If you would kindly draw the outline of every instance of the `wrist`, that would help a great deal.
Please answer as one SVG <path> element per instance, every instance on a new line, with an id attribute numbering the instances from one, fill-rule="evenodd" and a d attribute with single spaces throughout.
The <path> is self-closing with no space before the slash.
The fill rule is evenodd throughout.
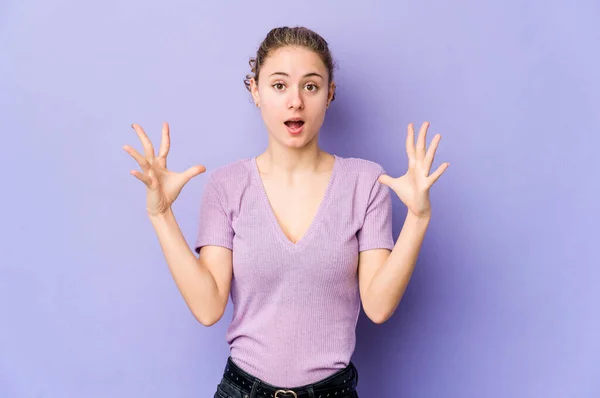
<path id="1" fill-rule="evenodd" d="M 152 213 L 148 212 L 148 216 L 151 221 L 154 222 L 161 222 L 166 220 L 172 217 L 173 215 L 172 209 L 169 207 L 166 211 L 158 213 Z"/>
<path id="2" fill-rule="evenodd" d="M 417 215 L 413 213 L 410 211 L 408 211 L 406 218 L 407 221 L 422 224 L 428 224 L 431 219 L 431 212 L 428 212 L 424 214 Z"/>

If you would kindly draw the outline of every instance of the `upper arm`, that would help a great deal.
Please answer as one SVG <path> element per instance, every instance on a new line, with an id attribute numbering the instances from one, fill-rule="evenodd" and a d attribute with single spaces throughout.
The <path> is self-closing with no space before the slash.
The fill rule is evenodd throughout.
<path id="1" fill-rule="evenodd" d="M 367 292 L 373 278 L 377 272 L 384 264 L 391 252 L 389 249 L 373 249 L 359 252 L 358 275 L 360 297 L 363 307 L 365 313 L 371 320 L 375 321 L 376 317 L 371 308 L 368 294 Z"/>
<path id="2" fill-rule="evenodd" d="M 219 246 L 209 246 L 200 247 L 199 252 L 198 263 L 206 268 L 213 277 L 217 288 L 218 304 L 218 315 L 215 323 L 221 318 L 225 311 L 229 296 L 233 272 L 232 251 L 227 248 Z"/>
<path id="3" fill-rule="evenodd" d="M 233 272 L 233 264 L 232 255 L 234 232 L 232 226 L 231 213 L 227 198 L 227 191 L 222 190 L 214 173 L 212 173 L 205 186 L 203 193 L 198 225 L 198 229 L 194 249 L 199 255 L 197 260 L 200 265 L 205 267 L 213 277 L 216 285 L 218 300 L 215 317 L 215 322 L 223 316 L 228 300 Z"/>
<path id="4" fill-rule="evenodd" d="M 371 304 L 369 288 L 375 275 L 385 262 L 394 246 L 394 240 L 392 234 L 392 205 L 390 189 L 385 185 L 378 182 L 378 177 L 385 172 L 379 165 L 376 172 L 368 178 L 369 190 L 369 197 L 366 203 L 363 223 L 357 234 L 359 255 L 358 268 L 359 289 L 364 311 L 371 320 L 376 321 L 377 317 Z"/>

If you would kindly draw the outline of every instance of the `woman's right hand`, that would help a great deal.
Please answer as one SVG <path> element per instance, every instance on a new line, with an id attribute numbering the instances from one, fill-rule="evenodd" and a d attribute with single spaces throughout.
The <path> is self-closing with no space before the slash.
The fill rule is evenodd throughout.
<path id="1" fill-rule="evenodd" d="M 165 122 L 162 129 L 162 138 L 159 153 L 155 158 L 154 148 L 151 142 L 143 130 L 139 125 L 131 124 L 141 141 L 144 149 L 145 156 L 143 156 L 130 146 L 126 145 L 122 148 L 133 157 L 141 167 L 142 171 L 132 170 L 131 174 L 144 183 L 147 188 L 147 211 L 150 217 L 166 213 L 180 193 L 185 184 L 194 177 L 206 171 L 205 167 L 201 165 L 194 166 L 183 172 L 179 173 L 168 171 L 166 161 L 170 146 L 169 125 Z"/>

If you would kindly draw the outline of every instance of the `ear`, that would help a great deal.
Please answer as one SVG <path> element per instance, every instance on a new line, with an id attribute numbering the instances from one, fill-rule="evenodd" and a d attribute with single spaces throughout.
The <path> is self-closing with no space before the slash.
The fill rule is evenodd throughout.
<path id="1" fill-rule="evenodd" d="M 260 97 L 258 89 L 258 84 L 255 79 L 256 78 L 251 78 L 250 81 L 250 88 L 254 103 L 258 108 L 260 105 Z"/>
<path id="2" fill-rule="evenodd" d="M 327 106 L 328 108 L 330 104 L 334 97 L 336 87 L 335 82 L 332 81 L 329 86 L 327 102 Z"/>

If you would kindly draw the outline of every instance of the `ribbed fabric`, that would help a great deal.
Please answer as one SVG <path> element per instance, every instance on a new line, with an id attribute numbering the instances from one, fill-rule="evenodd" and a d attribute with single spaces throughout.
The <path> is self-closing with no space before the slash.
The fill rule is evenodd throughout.
<path id="1" fill-rule="evenodd" d="M 254 158 L 240 160 L 214 170 L 209 176 L 203 192 L 198 233 L 194 248 L 197 252 L 205 245 L 222 246 L 233 250 L 233 277 L 231 287 L 233 316 L 226 335 L 232 359 L 240 368 L 270 384 L 289 388 L 312 383 L 327 377 L 348 365 L 355 348 L 355 329 L 361 306 L 358 283 L 358 255 L 360 251 L 378 248 L 393 249 L 391 202 L 390 189 L 376 181 L 384 171 L 380 165 L 368 160 L 335 156 L 335 162 L 328 187 L 317 213 L 305 235 L 295 245 L 286 237 L 279 225 L 270 205 Z"/>

